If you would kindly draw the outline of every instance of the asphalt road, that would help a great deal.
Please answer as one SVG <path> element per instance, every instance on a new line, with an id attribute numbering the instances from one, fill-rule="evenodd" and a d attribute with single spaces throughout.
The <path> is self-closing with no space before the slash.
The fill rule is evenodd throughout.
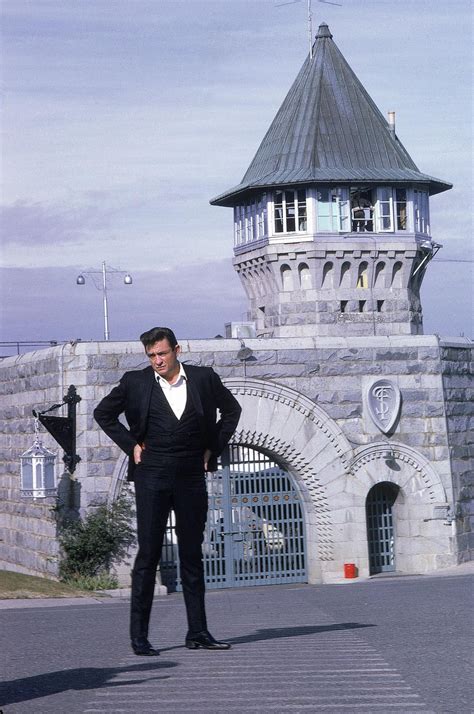
<path id="1" fill-rule="evenodd" d="M 0 652 L 3 680 L 0 690 L 0 708 L 3 714 L 71 714 L 159 712 L 163 714 L 237 712 L 396 712 L 473 713 L 473 579 L 472 575 L 387 577 L 337 585 L 291 585 L 212 591 L 207 595 L 210 630 L 216 637 L 229 639 L 234 647 L 228 652 L 189 651 L 184 648 L 185 617 L 180 593 L 155 599 L 151 640 L 162 651 L 159 658 L 135 658 L 128 645 L 128 602 L 109 599 L 32 601 L 0 604 Z"/>

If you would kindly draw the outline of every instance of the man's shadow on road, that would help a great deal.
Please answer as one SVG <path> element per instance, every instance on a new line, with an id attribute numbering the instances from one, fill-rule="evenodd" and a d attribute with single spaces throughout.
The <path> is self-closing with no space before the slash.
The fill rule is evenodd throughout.
<path id="1" fill-rule="evenodd" d="M 374 627 L 375 625 L 371 624 L 353 623 L 341 623 L 322 625 L 315 625 L 299 626 L 279 628 L 272 628 L 260 629 L 253 633 L 232 638 L 226 639 L 231 645 L 235 645 L 261 641 L 318 634 L 328 632 L 350 630 L 362 628 Z M 159 650 L 163 652 L 177 649 L 181 649 L 181 646 L 167 647 Z"/>
<path id="2" fill-rule="evenodd" d="M 254 633 L 229 640 L 232 644 L 240 644 L 258 641 L 284 638 L 297 637 L 335 631 L 341 631 L 361 628 L 374 627 L 372 624 L 350 623 L 336 623 L 338 624 L 318 625 L 298 626 L 282 628 L 273 628 L 261 629 Z"/>
<path id="3" fill-rule="evenodd" d="M 175 667 L 179 663 L 155 661 L 121 667 L 104 668 L 86 667 L 56 671 L 18 679 L 0 684 L 0 706 L 5 706 L 57 694 L 68 691 L 79 691 L 99 689 L 103 687 L 116 687 L 162 679 L 167 679 L 171 675 L 141 677 L 131 680 L 114 682 L 110 681 L 114 676 L 124 673 L 139 674 L 150 670 L 157 671 Z"/>

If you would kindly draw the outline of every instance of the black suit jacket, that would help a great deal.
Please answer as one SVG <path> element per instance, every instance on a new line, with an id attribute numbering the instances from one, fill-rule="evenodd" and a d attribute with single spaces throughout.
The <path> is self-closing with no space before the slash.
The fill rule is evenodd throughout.
<path id="1" fill-rule="evenodd" d="M 154 370 L 150 366 L 142 370 L 125 372 L 118 385 L 98 404 L 94 411 L 94 418 L 105 432 L 129 457 L 128 480 L 133 481 L 134 464 L 133 453 L 135 445 L 143 443 L 147 431 L 150 402 L 155 376 Z M 241 407 L 233 395 L 222 383 L 219 377 L 212 368 L 184 365 L 187 378 L 188 397 L 196 410 L 204 443 L 212 453 L 208 468 L 211 472 L 217 468 L 217 458 L 226 446 L 237 426 L 241 411 Z M 128 424 L 128 428 L 118 419 L 123 412 Z M 221 414 L 217 422 L 217 409 Z"/>

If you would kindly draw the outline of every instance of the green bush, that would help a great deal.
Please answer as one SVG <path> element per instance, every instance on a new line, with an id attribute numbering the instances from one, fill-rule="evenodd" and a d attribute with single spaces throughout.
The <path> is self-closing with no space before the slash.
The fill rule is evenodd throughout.
<path id="1" fill-rule="evenodd" d="M 77 583 L 80 578 L 95 578 L 109 575 L 112 564 L 122 561 L 125 557 L 129 547 L 136 541 L 132 526 L 133 510 L 132 502 L 128 494 L 123 494 L 110 505 L 104 503 L 98 506 L 83 519 L 70 520 L 63 523 L 60 530 L 59 537 L 62 553 L 59 569 L 59 573 L 62 580 Z"/>

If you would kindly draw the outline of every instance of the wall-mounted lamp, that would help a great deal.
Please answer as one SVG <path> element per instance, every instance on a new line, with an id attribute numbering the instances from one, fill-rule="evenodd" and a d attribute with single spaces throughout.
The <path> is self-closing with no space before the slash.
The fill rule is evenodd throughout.
<path id="1" fill-rule="evenodd" d="M 244 375 L 246 377 L 246 367 L 247 361 L 255 361 L 256 358 L 253 355 L 253 350 L 245 345 L 244 339 L 241 339 L 240 344 L 240 349 L 237 354 L 237 358 L 243 363 Z"/>
<path id="2" fill-rule="evenodd" d="M 393 467 L 396 463 L 396 459 L 394 451 L 390 445 L 388 445 L 387 451 L 384 452 L 382 456 L 385 462 L 389 467 Z"/>
<path id="3" fill-rule="evenodd" d="M 238 353 L 237 354 L 237 358 L 241 361 L 245 361 L 249 359 L 249 358 L 253 356 L 253 350 L 245 345 L 245 344 L 244 340 L 241 340 L 241 347 Z"/>
<path id="4" fill-rule="evenodd" d="M 49 496 L 55 495 L 56 491 L 55 479 L 54 475 L 56 454 L 52 452 L 43 446 L 39 435 L 38 424 L 38 416 L 35 419 L 35 440 L 32 446 L 20 456 L 21 466 L 21 486 L 20 488 L 21 496 L 26 497 L 43 498 Z"/>

